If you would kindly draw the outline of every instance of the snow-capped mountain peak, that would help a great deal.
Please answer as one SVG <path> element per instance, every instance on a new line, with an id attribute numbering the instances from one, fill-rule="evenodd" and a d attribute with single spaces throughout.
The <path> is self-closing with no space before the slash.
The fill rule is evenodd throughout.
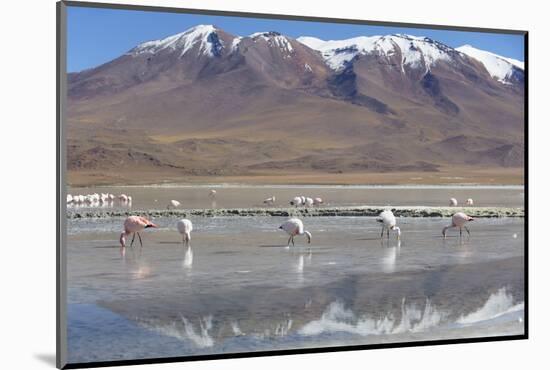
<path id="1" fill-rule="evenodd" d="M 162 39 L 145 42 L 130 50 L 128 54 L 135 56 L 144 53 L 154 54 L 167 49 L 180 51 L 180 56 L 184 55 L 196 45 L 199 45 L 199 52 L 210 57 L 219 55 L 224 46 L 222 41 L 217 34 L 217 28 L 212 25 L 197 25 L 183 32 Z"/>
<path id="2" fill-rule="evenodd" d="M 267 42 L 271 46 L 275 46 L 280 48 L 282 52 L 287 54 L 291 54 L 295 51 L 291 43 L 288 38 L 278 32 L 272 31 L 266 32 L 260 32 L 254 33 L 248 36 L 255 41 L 261 39 Z"/>
<path id="3" fill-rule="evenodd" d="M 490 52 L 478 49 L 470 45 L 463 45 L 463 46 L 456 48 L 456 50 L 468 56 L 481 62 L 492 77 L 505 84 L 513 75 L 516 69 L 524 70 L 524 63 L 515 59 L 503 57 Z"/>
<path id="4" fill-rule="evenodd" d="M 449 53 L 453 51 L 450 47 L 425 37 L 421 37 L 399 34 L 394 35 L 378 36 L 363 36 L 342 40 L 334 40 L 326 41 L 313 37 L 301 37 L 296 39 L 307 46 L 320 52 L 330 67 L 335 70 L 342 70 L 352 60 L 358 55 L 373 54 L 377 54 L 386 57 L 391 57 L 395 55 L 399 52 L 401 56 L 401 68 L 404 73 L 404 66 L 412 68 L 418 68 L 424 66 L 427 70 L 439 60 L 451 60 Z"/>

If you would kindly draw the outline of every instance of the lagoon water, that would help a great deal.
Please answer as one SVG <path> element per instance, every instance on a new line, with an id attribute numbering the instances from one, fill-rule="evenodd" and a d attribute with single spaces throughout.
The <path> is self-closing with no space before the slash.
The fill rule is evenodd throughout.
<path id="1" fill-rule="evenodd" d="M 175 227 L 176 218 L 155 218 L 160 229 L 147 229 L 142 234 L 144 245 L 121 250 L 117 242 L 123 218 L 68 219 L 68 341 L 70 362 L 130 359 L 316 347 L 524 334 L 524 224 L 522 218 L 479 219 L 471 223 L 472 236 L 460 238 L 453 230 L 444 241 L 440 230 L 450 221 L 439 218 L 398 218 L 403 233 L 401 243 L 393 235 L 381 241 L 379 224 L 372 217 L 312 217 L 304 219 L 305 226 L 313 235 L 312 243 L 307 246 L 305 238 L 296 237 L 296 247 L 286 248 L 287 235 L 277 228 L 284 219 L 276 217 L 204 217 L 193 219 L 194 227 L 190 249 L 184 248 Z M 513 188 L 498 195 L 490 193 L 475 196 L 488 202 L 512 202 L 522 190 Z M 428 202 L 440 197 L 445 201 L 449 193 L 435 196 L 431 193 Z M 135 205 L 141 197 L 136 191 Z M 253 197 L 261 199 L 259 191 Z"/>

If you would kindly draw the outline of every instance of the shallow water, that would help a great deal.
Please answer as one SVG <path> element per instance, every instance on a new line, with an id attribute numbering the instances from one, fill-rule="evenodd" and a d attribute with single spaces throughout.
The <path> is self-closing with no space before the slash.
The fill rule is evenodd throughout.
<path id="1" fill-rule="evenodd" d="M 442 239 L 441 230 L 449 220 L 436 218 L 398 218 L 403 233 L 401 243 L 394 235 L 380 241 L 380 226 L 370 217 L 329 217 L 304 219 L 306 228 L 313 234 L 312 244 L 307 245 L 304 237 L 296 237 L 296 247 L 286 248 L 287 236 L 278 227 L 284 219 L 275 217 L 193 218 L 194 227 L 190 249 L 184 248 L 172 217 L 155 219 L 160 228 L 142 232 L 143 248 L 138 243 L 122 252 L 117 243 L 123 218 L 68 220 L 69 357 L 72 362 L 236 352 L 318 346 L 329 346 L 518 334 L 523 334 L 523 267 L 524 226 L 522 218 L 480 219 L 471 223 L 471 236 L 460 237 L 452 230 L 447 240 Z"/>
<path id="2" fill-rule="evenodd" d="M 447 206 L 450 198 L 454 196 L 462 206 L 468 198 L 472 198 L 477 206 L 524 207 L 524 190 L 522 186 L 233 186 L 197 186 L 165 185 L 158 186 L 97 187 L 93 188 L 69 188 L 67 193 L 74 194 L 108 193 L 132 195 L 132 205 L 118 203 L 101 205 L 105 208 L 160 209 L 165 209 L 172 198 L 181 202 L 180 208 L 247 208 L 264 206 L 263 200 L 272 196 L 276 197 L 275 206 L 288 206 L 290 200 L 296 196 L 322 197 L 326 205 L 341 206 L 369 205 L 376 206 Z M 214 199 L 209 196 L 210 189 L 215 189 L 217 193 Z"/>

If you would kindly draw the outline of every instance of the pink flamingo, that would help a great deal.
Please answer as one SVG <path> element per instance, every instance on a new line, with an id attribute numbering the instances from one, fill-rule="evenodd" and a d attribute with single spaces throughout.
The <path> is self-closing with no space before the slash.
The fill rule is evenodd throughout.
<path id="1" fill-rule="evenodd" d="M 125 247 L 126 237 L 132 233 L 133 233 L 133 237 L 131 242 L 131 246 L 132 246 L 137 233 L 140 243 L 140 245 L 143 246 L 141 237 L 139 232 L 146 228 L 154 227 L 154 228 L 158 227 L 155 224 L 143 217 L 139 216 L 130 216 L 125 220 L 124 225 L 124 230 L 120 236 L 120 243 L 122 247 Z"/>
<path id="2" fill-rule="evenodd" d="M 289 237 L 287 246 L 290 246 L 290 242 L 294 247 L 294 236 L 299 235 L 306 235 L 308 243 L 311 243 L 311 238 L 312 236 L 310 232 L 304 229 L 303 223 L 300 219 L 296 218 L 291 218 L 283 223 L 279 228 L 285 231 L 290 237 Z"/>
<path id="3" fill-rule="evenodd" d="M 458 227 L 460 231 L 460 236 L 462 236 L 462 229 L 464 228 L 470 236 L 470 232 L 466 225 L 465 226 L 466 223 L 474 220 L 474 218 L 469 216 L 464 213 L 460 212 L 453 214 L 451 225 L 444 227 L 442 231 L 444 238 L 446 238 L 446 235 L 447 229 L 452 228 Z"/>

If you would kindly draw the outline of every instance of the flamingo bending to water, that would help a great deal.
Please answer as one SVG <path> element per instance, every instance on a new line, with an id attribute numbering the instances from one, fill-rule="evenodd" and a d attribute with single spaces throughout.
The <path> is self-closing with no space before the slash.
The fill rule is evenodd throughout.
<path id="1" fill-rule="evenodd" d="M 311 239 L 312 235 L 309 231 L 304 230 L 304 226 L 302 221 L 297 218 L 291 218 L 283 223 L 279 228 L 283 230 L 290 236 L 288 240 L 287 246 L 290 246 L 290 242 L 294 247 L 294 236 L 299 235 L 306 235 L 308 242 L 308 244 L 311 243 Z"/>
<path id="2" fill-rule="evenodd" d="M 383 239 L 384 231 L 387 231 L 387 238 L 389 238 L 389 234 L 390 230 L 393 230 L 397 232 L 397 238 L 399 241 L 401 233 L 400 228 L 396 226 L 396 219 L 393 213 L 389 210 L 384 210 L 386 211 L 381 212 L 376 221 L 382 223 L 381 239 L 382 237 Z"/>
<path id="3" fill-rule="evenodd" d="M 460 232 L 460 236 L 462 236 L 462 230 L 464 228 L 470 236 L 470 232 L 466 225 L 466 223 L 474 220 L 474 218 L 469 216 L 464 213 L 460 212 L 459 212 L 457 213 L 456 213 L 452 216 L 451 225 L 444 227 L 442 231 L 444 238 L 446 238 L 446 233 L 449 228 L 454 228 L 458 227 Z"/>
<path id="4" fill-rule="evenodd" d="M 189 246 L 189 245 L 191 238 L 191 231 L 193 230 L 193 226 L 191 221 L 187 219 L 182 219 L 177 222 L 177 228 L 179 233 L 182 234 L 183 238 L 183 244 L 187 246 Z"/>
<path id="5" fill-rule="evenodd" d="M 454 198 L 450 198 L 449 201 L 449 206 L 454 207 L 455 205 L 456 207 L 458 203 L 456 199 Z"/>
<path id="6" fill-rule="evenodd" d="M 268 198 L 263 201 L 264 204 L 273 205 L 275 202 L 276 201 L 276 197 L 274 196 L 272 196 Z"/>
<path id="7" fill-rule="evenodd" d="M 132 233 L 133 237 L 131 242 L 131 246 L 132 246 L 137 233 L 140 243 L 140 245 L 143 246 L 141 237 L 139 232 L 147 228 L 154 228 L 159 227 L 153 223 L 145 218 L 140 216 L 129 216 L 124 223 L 124 231 L 120 234 L 120 238 L 119 240 L 122 247 L 125 247 L 126 237 Z"/>

